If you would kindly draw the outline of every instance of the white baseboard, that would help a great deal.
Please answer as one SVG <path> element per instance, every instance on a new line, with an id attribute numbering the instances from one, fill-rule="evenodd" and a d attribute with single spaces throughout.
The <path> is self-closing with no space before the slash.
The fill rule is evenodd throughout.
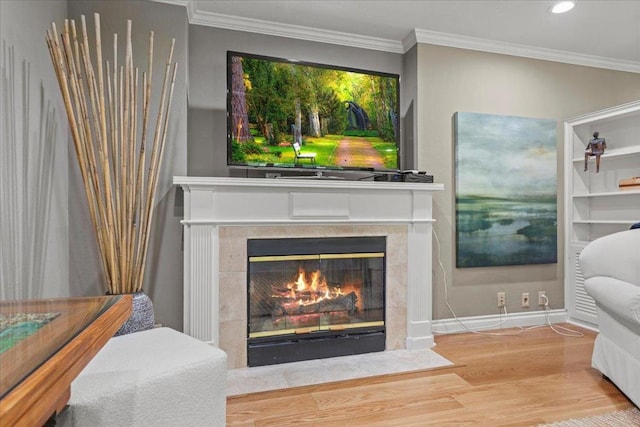
<path id="1" fill-rule="evenodd" d="M 584 322 L 573 318 L 569 318 L 567 323 L 574 325 L 590 330 L 597 333 L 599 332 L 599 330 L 598 326 L 588 322 Z"/>
<path id="2" fill-rule="evenodd" d="M 553 324 L 558 323 L 564 323 L 568 321 L 568 312 L 564 309 L 555 309 L 555 310 L 514 313 L 499 315 L 491 315 L 467 317 L 433 320 L 432 324 L 432 328 L 434 335 L 442 334 L 465 333 L 463 332 L 501 329 L 505 329 L 515 327 L 524 327 L 544 325 L 548 322 Z"/>

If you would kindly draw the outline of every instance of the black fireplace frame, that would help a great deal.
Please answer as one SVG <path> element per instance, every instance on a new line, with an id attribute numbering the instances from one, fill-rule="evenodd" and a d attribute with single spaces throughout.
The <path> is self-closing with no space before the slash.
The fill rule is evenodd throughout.
<path id="1" fill-rule="evenodd" d="M 383 325 L 353 327 L 339 330 L 323 330 L 304 333 L 293 333 L 275 336 L 257 337 L 250 337 L 250 325 L 247 321 L 247 363 L 249 367 L 262 366 L 299 361 L 360 354 L 383 351 L 386 349 L 386 308 L 383 312 Z M 382 292 L 386 296 L 386 236 L 357 236 L 351 237 L 288 238 L 278 239 L 247 239 L 247 291 L 249 287 L 249 257 L 268 254 L 276 256 L 281 255 L 311 255 L 319 253 L 354 253 L 381 252 L 385 254 L 383 261 L 384 274 Z M 249 320 L 250 302 L 247 297 L 247 317 Z M 287 244 L 279 244 L 286 240 Z"/>

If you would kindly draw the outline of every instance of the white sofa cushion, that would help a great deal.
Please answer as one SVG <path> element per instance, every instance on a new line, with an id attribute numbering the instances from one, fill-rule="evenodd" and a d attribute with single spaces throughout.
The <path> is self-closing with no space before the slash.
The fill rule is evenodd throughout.
<path id="1" fill-rule="evenodd" d="M 634 331 L 640 332 L 640 287 L 633 284 L 609 277 L 597 276 L 585 280 L 584 285 L 586 291 L 596 302 L 601 308 L 609 313 Z"/>
<path id="2" fill-rule="evenodd" d="M 612 277 L 635 285 L 640 287 L 640 262 L 638 262 L 640 250 L 640 229 L 634 229 L 606 235 L 591 242 L 584 248 L 579 257 L 581 270 L 585 279 L 597 276 L 601 276 Z"/>

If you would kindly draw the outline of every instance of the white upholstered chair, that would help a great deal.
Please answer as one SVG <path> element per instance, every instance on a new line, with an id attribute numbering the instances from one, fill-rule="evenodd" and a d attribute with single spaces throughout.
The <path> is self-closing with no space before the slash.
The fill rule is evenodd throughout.
<path id="1" fill-rule="evenodd" d="M 595 300 L 598 316 L 599 333 L 595 342 L 591 365 L 612 381 L 635 405 L 640 406 L 640 229 L 633 229 L 605 236 L 592 241 L 584 248 L 579 257 L 580 267 L 585 279 L 584 286 L 588 294 Z"/>

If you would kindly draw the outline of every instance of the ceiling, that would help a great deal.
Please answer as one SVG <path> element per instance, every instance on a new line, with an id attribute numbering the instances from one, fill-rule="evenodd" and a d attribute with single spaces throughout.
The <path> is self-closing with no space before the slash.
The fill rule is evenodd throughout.
<path id="1" fill-rule="evenodd" d="M 557 16 L 548 11 L 556 1 L 540 0 L 500 0 L 496 1 L 474 0 L 357 0 L 353 1 L 333 0 L 159 0 L 186 5 L 191 23 L 278 35 L 392 51 L 406 51 L 417 42 L 431 43 L 494 51 L 636 72 L 640 72 L 640 0 L 577 0 L 574 10 Z"/>

